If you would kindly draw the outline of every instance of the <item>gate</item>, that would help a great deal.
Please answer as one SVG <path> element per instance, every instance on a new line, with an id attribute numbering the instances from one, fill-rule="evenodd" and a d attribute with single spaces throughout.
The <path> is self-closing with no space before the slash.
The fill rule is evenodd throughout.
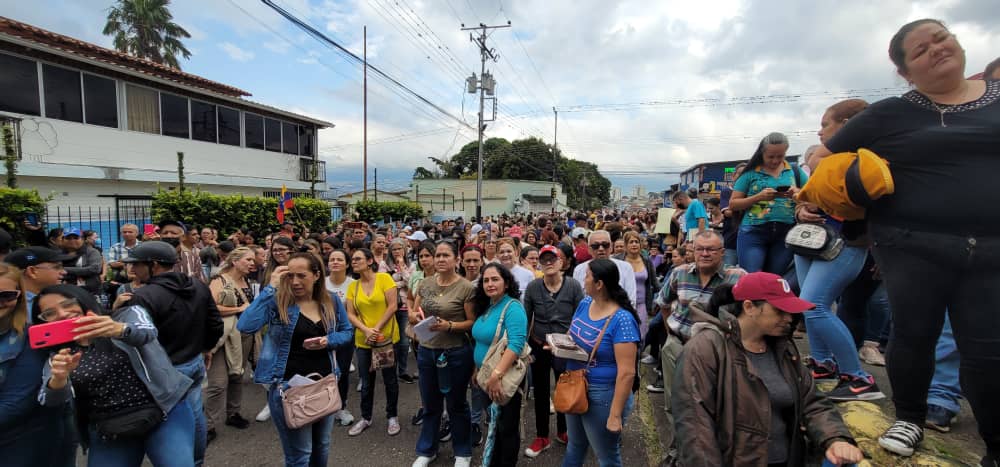
<path id="1" fill-rule="evenodd" d="M 151 213 L 152 196 L 115 196 L 115 221 L 117 225 L 115 232 L 116 241 L 121 241 L 120 234 L 120 229 L 122 225 L 130 223 L 138 226 L 138 231 L 140 238 L 144 231 L 144 224 L 152 224 Z"/>

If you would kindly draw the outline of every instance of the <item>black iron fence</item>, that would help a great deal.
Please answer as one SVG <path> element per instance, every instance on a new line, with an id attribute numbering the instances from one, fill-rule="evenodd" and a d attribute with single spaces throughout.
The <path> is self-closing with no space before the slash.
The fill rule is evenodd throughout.
<path id="1" fill-rule="evenodd" d="M 135 196 L 137 197 L 115 197 L 115 206 L 49 206 L 46 212 L 44 225 L 47 229 L 62 228 L 66 229 L 77 228 L 81 230 L 92 230 L 98 233 L 101 245 L 106 251 L 112 244 L 121 241 L 120 228 L 126 224 L 135 224 L 138 228 L 140 236 L 144 231 L 145 226 L 152 223 L 151 214 L 151 199 L 147 197 Z"/>

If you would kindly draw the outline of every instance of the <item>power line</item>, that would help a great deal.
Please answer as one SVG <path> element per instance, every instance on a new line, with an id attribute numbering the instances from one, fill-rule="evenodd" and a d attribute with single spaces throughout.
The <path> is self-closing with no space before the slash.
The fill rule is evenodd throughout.
<path id="1" fill-rule="evenodd" d="M 904 88 L 887 87 L 881 88 L 835 91 L 819 91 L 784 94 L 746 96 L 727 98 L 723 97 L 689 98 L 683 98 L 635 102 L 596 104 L 584 104 L 564 107 L 557 109 L 562 112 L 626 111 L 647 108 L 669 106 L 696 107 L 705 106 L 722 106 L 796 102 L 820 98 L 827 99 L 843 99 L 850 98 L 895 95 L 899 94 Z"/>

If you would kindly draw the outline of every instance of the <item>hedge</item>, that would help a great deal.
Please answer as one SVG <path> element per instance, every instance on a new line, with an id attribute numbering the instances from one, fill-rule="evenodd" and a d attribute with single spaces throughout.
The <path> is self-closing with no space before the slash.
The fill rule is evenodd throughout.
<path id="1" fill-rule="evenodd" d="M 0 206 L 4 206 L 0 211 L 0 227 L 10 233 L 14 240 L 14 244 L 19 246 L 27 244 L 28 230 L 23 227 L 26 214 L 35 212 L 42 221 L 45 217 L 47 199 L 43 198 L 36 189 L 17 189 L 5 187 L 0 187 Z"/>
<path id="2" fill-rule="evenodd" d="M 358 220 L 367 222 L 405 220 L 419 218 L 423 217 L 423 210 L 420 204 L 413 202 L 378 202 L 371 200 L 360 201 L 354 205 L 353 209 Z"/>
<path id="3" fill-rule="evenodd" d="M 219 195 L 198 191 L 161 191 L 154 194 L 152 205 L 152 218 L 155 223 L 165 219 L 180 220 L 189 226 L 211 226 L 219 230 L 220 234 L 229 235 L 238 229 L 258 233 L 276 231 L 279 227 L 276 216 L 277 198 L 251 197 L 240 195 Z M 330 206 L 327 202 L 310 198 L 295 198 L 294 208 L 285 211 L 285 219 L 301 226 L 305 226 L 315 232 L 330 226 L 331 220 Z"/>

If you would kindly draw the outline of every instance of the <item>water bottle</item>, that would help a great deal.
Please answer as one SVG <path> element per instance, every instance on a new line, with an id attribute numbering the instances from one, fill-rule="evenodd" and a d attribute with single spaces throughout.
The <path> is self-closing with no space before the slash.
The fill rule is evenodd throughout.
<path id="1" fill-rule="evenodd" d="M 442 351 L 436 362 L 438 381 L 440 390 L 443 394 L 447 394 L 450 390 L 450 378 L 447 369 L 448 365 L 448 361 L 446 352 Z"/>

